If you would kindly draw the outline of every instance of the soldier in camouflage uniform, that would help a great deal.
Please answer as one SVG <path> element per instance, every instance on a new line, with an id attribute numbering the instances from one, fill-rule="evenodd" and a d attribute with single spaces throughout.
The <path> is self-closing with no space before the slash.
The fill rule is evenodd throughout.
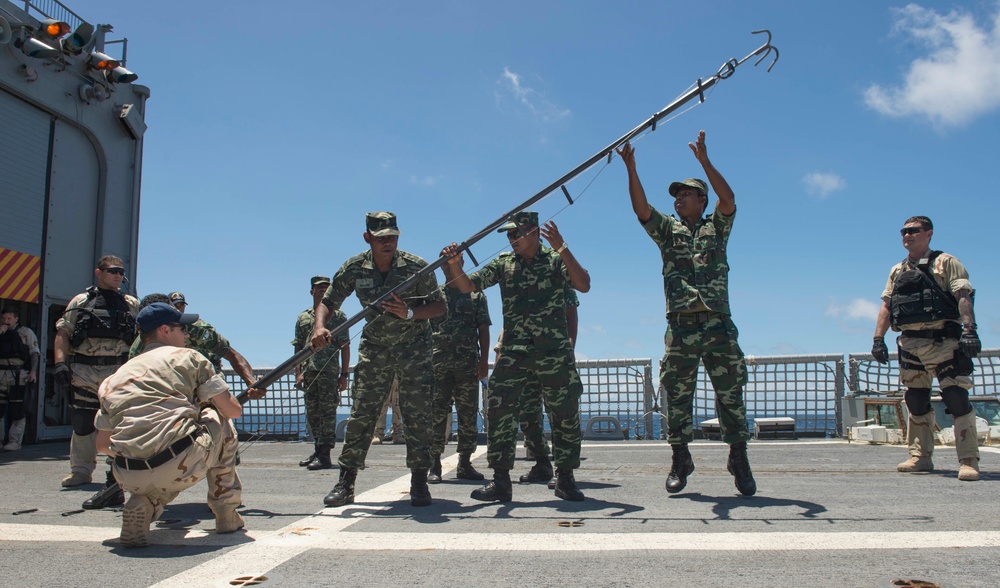
<path id="1" fill-rule="evenodd" d="M 550 488 L 554 488 L 554 473 L 549 455 L 549 447 L 544 435 L 543 397 L 540 390 L 534 389 L 522 391 L 522 399 L 519 425 L 524 436 L 524 444 L 527 458 L 537 460 L 530 471 L 519 478 L 520 483 L 533 483 L 548 482 Z M 564 286 L 565 294 L 567 329 L 571 345 L 575 348 L 578 330 L 578 309 L 580 302 L 575 289 L 568 283 Z"/>
<path id="2" fill-rule="evenodd" d="M 101 384 L 99 391 L 100 410 L 95 421 L 98 448 L 114 457 L 114 473 L 131 496 L 122 513 L 121 545 L 129 548 L 149 545 L 149 527 L 180 492 L 206 478 L 208 483 L 208 503 L 215 516 L 216 533 L 231 533 L 243 527 L 244 522 L 237 509 L 241 502 L 241 481 L 235 469 L 237 436 L 230 419 L 239 417 L 242 409 L 223 378 L 202 354 L 185 348 L 186 328 L 198 315 L 185 315 L 164 301 L 151 304 L 138 313 L 137 319 L 147 351 L 128 362 Z M 263 394 L 252 390 L 251 398 L 259 398 Z"/>
<path id="3" fill-rule="evenodd" d="M 727 182 L 709 160 L 705 143 L 705 132 L 701 131 L 696 142 L 688 144 L 719 197 L 712 214 L 702 218 L 708 204 L 708 186 L 703 180 L 692 178 L 670 184 L 668 191 L 674 198 L 674 209 L 681 220 L 664 214 L 649 204 L 636 171 L 634 150 L 628 142 L 617 151 L 626 166 L 632 208 L 643 227 L 659 248 L 662 256 L 668 327 L 665 336 L 665 352 L 660 371 L 660 385 L 667 395 L 668 411 L 668 438 L 673 450 L 672 466 L 666 482 L 667 492 L 676 493 L 683 489 L 695 466 L 687 446 L 693 437 L 692 399 L 696 388 L 699 363 L 703 361 L 714 388 L 723 440 L 731 446 L 727 466 L 741 495 L 752 496 L 757 491 L 747 457 L 748 431 L 743 393 L 747 378 L 745 359 L 737 341 L 738 331 L 732 320 L 729 306 L 727 245 L 736 211 L 735 196 Z"/>
<path id="4" fill-rule="evenodd" d="M 539 228 L 537 212 L 523 211 L 498 230 L 507 233 L 514 252 L 503 253 L 469 277 L 462 269 L 462 257 L 453 243 L 441 252 L 448 257 L 454 279 L 449 285 L 465 292 L 479 291 L 500 283 L 504 321 L 504 336 L 500 358 L 491 377 L 487 399 L 489 466 L 494 470 L 493 481 L 471 494 L 475 500 L 508 502 L 513 498 L 510 471 L 513 467 L 522 390 L 540 388 L 552 423 L 553 449 L 558 477 L 554 495 L 565 500 L 581 501 L 585 498 L 576 485 L 573 471 L 580 466 L 581 434 L 579 408 L 582 385 L 575 363 L 566 323 L 564 285 L 569 283 L 581 293 L 590 290 L 590 276 L 574 257 L 552 221 Z M 550 242 L 551 248 L 542 245 L 539 234 Z"/>
<path id="5" fill-rule="evenodd" d="M 315 440 L 314 453 L 305 460 L 298 465 L 311 470 L 329 469 L 333 467 L 330 453 L 336 442 L 336 421 L 341 392 L 347 389 L 349 377 L 350 349 L 349 331 L 345 330 L 336 337 L 333 344 L 324 348 L 296 367 L 296 387 L 303 391 L 307 421 Z M 297 352 L 309 345 L 315 321 L 315 307 L 321 300 L 330 284 L 330 279 L 323 276 L 313 276 L 310 291 L 314 305 L 299 314 L 295 328 L 295 339 L 291 342 Z M 346 317 L 342 311 L 335 309 L 326 325 L 328 331 L 347 321 Z"/>
<path id="6" fill-rule="evenodd" d="M 443 288 L 448 308 L 447 314 L 432 320 L 434 347 L 433 359 L 436 384 L 433 412 L 433 436 L 431 449 L 434 462 L 427 480 L 434 484 L 442 481 L 440 457 L 449 434 L 448 425 L 453 402 L 457 413 L 459 462 L 456 472 L 456 478 L 478 481 L 485 478 L 471 465 L 471 454 L 476 450 L 478 433 L 479 380 L 487 376 L 490 339 L 489 328 L 491 324 L 486 296 L 480 292 L 462 293 L 453 288 Z M 447 282 L 451 281 L 450 266 L 446 264 L 443 268 Z"/>
<path id="7" fill-rule="evenodd" d="M 60 389 L 70 392 L 70 418 L 73 429 L 70 445 L 70 474 L 60 482 L 63 487 L 72 487 L 90 483 L 96 466 L 97 451 L 94 419 L 99 407 L 97 392 L 101 383 L 126 361 L 129 345 L 135 336 L 135 317 L 139 300 L 118 292 L 125 275 L 122 259 L 109 255 L 100 259 L 95 270 L 97 285 L 72 298 L 56 325 L 56 332 L 53 344 L 54 364 L 51 375 Z M 88 499 L 88 508 L 101 508 L 125 502 L 119 491 L 109 497 L 110 502 L 94 504 Z M 108 470 L 105 488 L 116 484 L 113 473 Z"/>
<path id="8" fill-rule="evenodd" d="M 328 507 L 353 503 L 357 471 L 364 466 L 378 416 L 384 404 L 394 377 L 399 377 L 399 402 L 404 421 L 407 444 L 407 465 L 411 471 L 410 499 L 413 506 L 429 506 L 432 499 L 427 484 L 427 473 L 432 463 L 430 452 L 431 434 L 431 407 L 434 389 L 430 319 L 441 315 L 447 310 L 434 273 L 429 272 L 400 295 L 394 294 L 381 304 L 382 314 L 369 317 L 360 339 L 355 374 L 352 409 L 339 462 L 341 469 L 339 482 L 323 501 Z M 316 318 L 311 347 L 317 351 L 330 344 L 330 333 L 325 326 L 333 310 L 339 309 L 346 298 L 354 291 L 363 307 L 369 307 L 386 293 L 426 267 L 427 263 L 419 257 L 397 249 L 399 232 L 395 214 L 388 212 L 373 212 L 366 215 L 366 231 L 363 236 L 370 249 L 347 260 L 334 276 L 330 286 L 315 310 Z"/>
<path id="9" fill-rule="evenodd" d="M 887 364 L 889 359 L 884 337 L 889 328 L 901 334 L 898 338 L 900 382 L 906 389 L 904 398 L 909 412 L 907 434 L 910 458 L 897 466 L 897 471 L 909 473 L 933 470 L 935 414 L 931 404 L 932 378 L 937 377 L 943 404 L 954 418 L 955 443 L 960 466 L 958 480 L 975 481 L 980 479 L 976 414 L 969 400 L 974 365 L 972 359 L 982 351 L 973 309 L 973 290 L 967 270 L 958 259 L 946 253 L 929 249 L 934 226 L 927 216 L 913 216 L 906 221 L 901 231 L 903 247 L 908 251 L 908 257 L 892 268 L 882 296 L 883 304 L 878 315 L 872 353 L 877 361 Z"/>

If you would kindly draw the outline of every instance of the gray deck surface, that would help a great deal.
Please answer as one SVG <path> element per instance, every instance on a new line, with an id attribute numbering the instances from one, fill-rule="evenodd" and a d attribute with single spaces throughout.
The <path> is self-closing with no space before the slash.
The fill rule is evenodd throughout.
<path id="1" fill-rule="evenodd" d="M 475 502 L 468 494 L 480 484 L 454 480 L 454 444 L 445 451 L 445 483 L 430 486 L 435 504 L 426 508 L 410 507 L 404 445 L 372 446 L 367 469 L 359 473 L 356 504 L 325 510 L 321 500 L 337 481 L 338 471 L 309 472 L 296 466 L 312 449 L 300 442 L 259 442 L 245 449 L 239 471 L 244 484 L 246 532 L 215 536 L 213 518 L 204 503 L 205 482 L 181 494 L 151 533 L 153 547 L 127 550 L 117 546 L 121 510 L 86 511 L 65 516 L 100 487 L 95 483 L 75 489 L 61 489 L 58 482 L 67 470 L 67 443 L 26 446 L 20 453 L 0 455 L 0 583 L 5 586 L 233 586 L 246 576 L 267 576 L 260 586 L 663 586 L 893 586 L 896 579 L 922 580 L 949 587 L 1000 586 L 1000 450 L 983 447 L 981 482 L 957 482 L 954 448 L 937 448 L 933 474 L 896 474 L 894 465 L 906 457 L 906 448 L 821 440 L 752 441 L 749 454 L 760 492 L 754 498 L 739 497 L 725 468 L 726 446 L 716 441 L 692 444 L 696 468 L 684 492 L 671 496 L 663 490 L 671 453 L 664 441 L 585 442 L 578 481 L 588 500 L 578 504 L 557 499 L 542 485 L 514 485 L 514 502 L 500 505 Z M 519 459 L 513 476 L 525 473 L 532 463 Z M 481 447 L 473 464 L 485 471 L 485 456 Z"/>

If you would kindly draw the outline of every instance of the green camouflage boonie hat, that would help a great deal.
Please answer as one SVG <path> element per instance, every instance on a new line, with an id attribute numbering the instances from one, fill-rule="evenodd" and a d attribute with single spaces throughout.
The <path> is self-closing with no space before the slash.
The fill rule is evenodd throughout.
<path id="1" fill-rule="evenodd" d="M 676 193 L 683 187 L 691 187 L 701 191 L 703 195 L 707 196 L 709 191 L 706 182 L 697 178 L 691 178 L 678 182 L 671 183 L 668 189 L 669 194 L 673 197 L 676 197 Z"/>
<path id="2" fill-rule="evenodd" d="M 366 215 L 366 226 L 369 233 L 374 237 L 397 236 L 401 233 L 398 228 L 395 214 L 390 212 L 371 212 Z"/>
<path id="3" fill-rule="evenodd" d="M 523 226 L 538 226 L 538 213 L 533 211 L 523 211 L 515 214 L 509 222 L 500 227 L 497 231 L 499 233 L 508 231 Z"/>
<path id="4" fill-rule="evenodd" d="M 331 281 L 329 277 L 318 275 L 312 277 L 310 281 L 311 287 L 314 287 L 320 284 L 325 284 L 329 285 Z"/>

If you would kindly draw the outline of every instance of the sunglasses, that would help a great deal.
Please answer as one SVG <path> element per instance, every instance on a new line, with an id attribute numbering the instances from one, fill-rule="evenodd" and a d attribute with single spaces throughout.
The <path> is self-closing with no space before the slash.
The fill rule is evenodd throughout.
<path id="1" fill-rule="evenodd" d="M 109 267 L 107 268 L 101 268 L 101 271 L 117 275 L 125 275 L 125 270 L 121 267 Z"/>
<path id="2" fill-rule="evenodd" d="M 188 330 L 188 325 L 177 323 L 168 323 L 167 326 L 173 328 L 178 328 L 183 332 L 187 332 Z"/>
<path id="3" fill-rule="evenodd" d="M 507 233 L 508 239 L 511 240 L 522 238 L 528 236 L 534 227 L 520 227 L 520 228 L 508 230 Z"/>
<path id="4" fill-rule="evenodd" d="M 906 227 L 902 229 L 901 228 L 900 233 L 902 236 L 911 235 L 917 234 L 926 230 L 922 227 Z"/>

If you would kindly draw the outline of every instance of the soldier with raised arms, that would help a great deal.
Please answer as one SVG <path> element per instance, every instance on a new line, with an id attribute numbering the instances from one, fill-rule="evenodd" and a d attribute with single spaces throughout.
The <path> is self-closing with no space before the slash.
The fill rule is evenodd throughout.
<path id="1" fill-rule="evenodd" d="M 665 351 L 660 370 L 660 385 L 667 395 L 668 413 L 668 440 L 672 449 L 672 465 L 666 483 L 668 493 L 681 492 L 695 467 L 687 444 L 693 439 L 692 402 L 696 387 L 699 364 L 703 361 L 715 391 L 716 403 L 723 440 L 731 446 L 727 466 L 740 493 L 749 497 L 757 492 L 747 456 L 747 442 L 750 438 L 743 395 L 748 376 L 744 355 L 737 341 L 738 331 L 732 320 L 729 303 L 727 246 L 736 213 L 735 195 L 726 180 L 710 161 L 705 142 L 705 132 L 701 130 L 696 142 L 688 144 L 719 198 L 712 214 L 702 217 L 708 207 L 708 186 L 704 180 L 693 178 L 671 183 L 668 188 L 677 217 L 667 215 L 650 205 L 637 173 L 634 148 L 627 142 L 617 151 L 626 166 L 631 207 L 642 227 L 660 249 L 668 325 L 665 335 Z"/>

